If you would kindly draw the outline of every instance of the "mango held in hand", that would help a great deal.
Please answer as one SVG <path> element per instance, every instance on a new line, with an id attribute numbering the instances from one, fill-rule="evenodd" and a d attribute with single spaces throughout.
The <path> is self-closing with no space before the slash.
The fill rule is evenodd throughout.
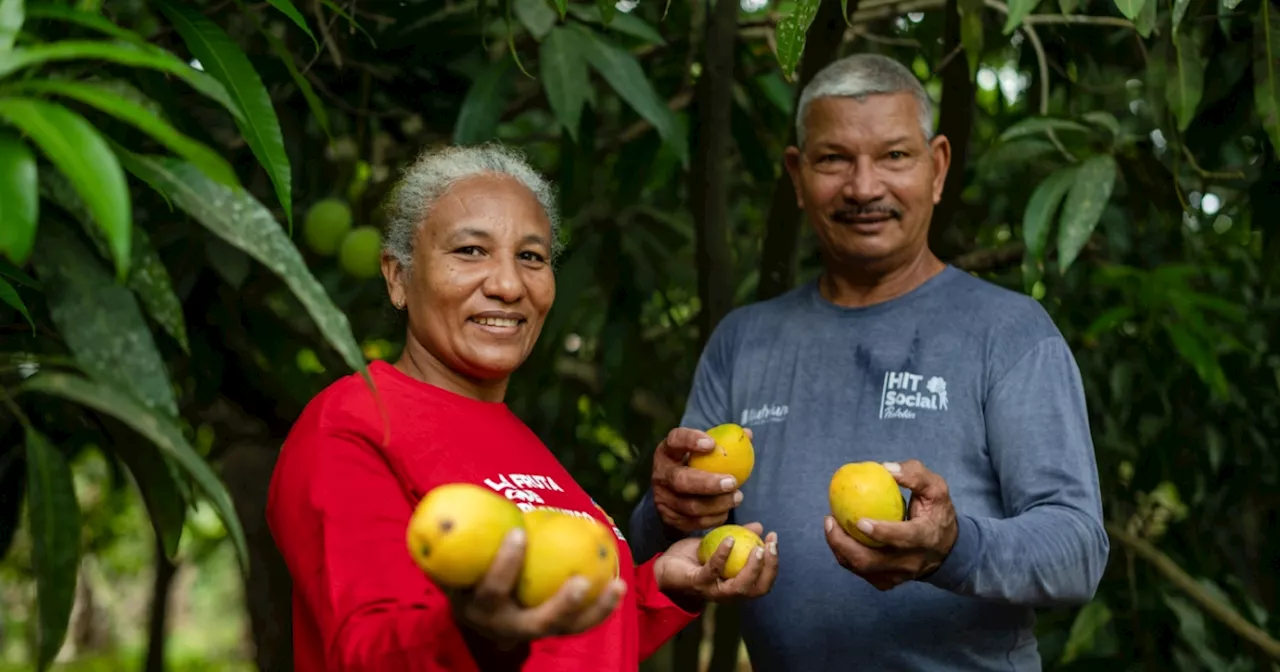
<path id="1" fill-rule="evenodd" d="M 695 453 L 690 455 L 688 466 L 707 472 L 729 475 L 736 479 L 739 489 L 746 482 L 752 472 L 754 464 L 754 451 L 752 443 L 744 428 L 736 424 L 728 423 L 711 428 L 706 432 L 717 444 L 710 453 Z"/>
<path id="2" fill-rule="evenodd" d="M 904 498 L 895 479 L 883 465 L 877 462 L 846 463 L 834 473 L 829 486 L 829 496 L 832 515 L 845 532 L 864 545 L 876 548 L 883 547 L 883 543 L 873 540 L 856 528 L 856 523 L 863 518 L 886 521 L 900 521 L 904 519 L 906 508 Z"/>
<path id="3" fill-rule="evenodd" d="M 523 565 L 516 591 L 517 600 L 526 608 L 537 607 L 555 595 L 567 580 L 576 575 L 588 579 L 589 586 L 578 608 L 585 608 L 593 604 L 611 580 L 619 575 L 617 548 L 613 533 L 597 520 L 578 517 L 552 509 L 535 509 L 524 514 L 527 540 Z"/>
<path id="4" fill-rule="evenodd" d="M 742 571 L 755 549 L 764 545 L 763 540 L 751 530 L 739 525 L 727 524 L 713 529 L 705 535 L 699 545 L 697 555 L 699 562 L 705 565 L 715 553 L 724 539 L 734 537 L 734 543 L 721 574 L 723 578 L 730 579 L 735 577 Z"/>
<path id="5" fill-rule="evenodd" d="M 425 495 L 415 509 L 407 529 L 406 538 L 408 549 L 416 564 L 439 585 L 455 588 L 466 588 L 476 585 L 490 567 L 506 535 L 514 529 L 525 526 L 522 512 L 510 501 L 486 487 L 468 483 L 453 483 L 435 487 Z"/>

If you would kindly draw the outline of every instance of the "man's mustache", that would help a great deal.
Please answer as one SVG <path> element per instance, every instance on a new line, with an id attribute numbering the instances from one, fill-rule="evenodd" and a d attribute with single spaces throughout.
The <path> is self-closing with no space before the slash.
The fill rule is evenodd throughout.
<path id="1" fill-rule="evenodd" d="M 888 205 L 878 204 L 863 206 L 843 206 L 832 213 L 832 219 L 842 223 L 852 223 L 857 217 L 878 216 L 888 216 L 894 218 L 901 218 L 902 212 L 896 208 Z"/>

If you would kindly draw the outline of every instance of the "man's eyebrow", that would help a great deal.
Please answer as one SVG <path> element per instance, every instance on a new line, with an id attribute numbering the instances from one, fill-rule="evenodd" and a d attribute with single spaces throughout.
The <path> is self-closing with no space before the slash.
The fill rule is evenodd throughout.
<path id="1" fill-rule="evenodd" d="M 492 240 L 492 236 L 487 232 L 476 228 L 468 227 L 459 230 L 450 235 L 447 240 L 451 243 L 455 243 L 468 238 L 477 238 L 485 240 Z"/>
<path id="2" fill-rule="evenodd" d="M 882 143 L 886 146 L 890 146 L 909 144 L 911 137 L 903 135 L 904 136 L 892 136 Z"/>
<path id="3" fill-rule="evenodd" d="M 547 238 L 540 234 L 528 234 L 522 238 L 522 243 L 527 244 L 533 244 L 549 246 Z"/>

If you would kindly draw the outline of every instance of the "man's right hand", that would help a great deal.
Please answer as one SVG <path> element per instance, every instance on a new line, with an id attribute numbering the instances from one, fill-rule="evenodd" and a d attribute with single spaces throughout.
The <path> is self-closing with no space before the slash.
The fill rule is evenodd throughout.
<path id="1" fill-rule="evenodd" d="M 671 431 L 655 450 L 651 482 L 654 502 L 664 524 L 686 534 L 694 531 L 709 529 L 724 523 L 727 519 L 729 511 L 742 501 L 742 495 L 734 478 L 724 474 L 715 474 L 685 466 L 686 457 L 692 453 L 708 453 L 714 448 L 715 442 L 704 432 L 687 428 L 676 428 Z"/>

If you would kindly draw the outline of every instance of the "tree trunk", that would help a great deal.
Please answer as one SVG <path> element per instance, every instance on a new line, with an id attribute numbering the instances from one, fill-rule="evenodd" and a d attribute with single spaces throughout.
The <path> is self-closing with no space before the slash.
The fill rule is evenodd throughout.
<path id="1" fill-rule="evenodd" d="M 170 590 L 178 568 L 166 555 L 161 538 L 157 533 L 154 545 L 154 566 L 153 587 L 149 620 L 148 649 L 144 668 L 145 672 L 162 672 L 166 669 L 165 658 L 165 646 L 167 638 L 167 624 Z"/>
<path id="2" fill-rule="evenodd" d="M 934 253 L 945 260 L 959 254 L 964 247 L 955 229 L 948 226 L 961 206 L 961 195 L 964 187 L 967 152 L 972 128 L 975 88 L 969 73 L 967 55 L 962 51 L 961 24 L 957 0 L 946 0 L 943 54 L 952 55 L 941 71 L 943 83 L 939 127 L 939 133 L 947 137 L 951 146 L 951 163 L 940 202 L 934 211 L 929 234 L 929 244 Z"/>

